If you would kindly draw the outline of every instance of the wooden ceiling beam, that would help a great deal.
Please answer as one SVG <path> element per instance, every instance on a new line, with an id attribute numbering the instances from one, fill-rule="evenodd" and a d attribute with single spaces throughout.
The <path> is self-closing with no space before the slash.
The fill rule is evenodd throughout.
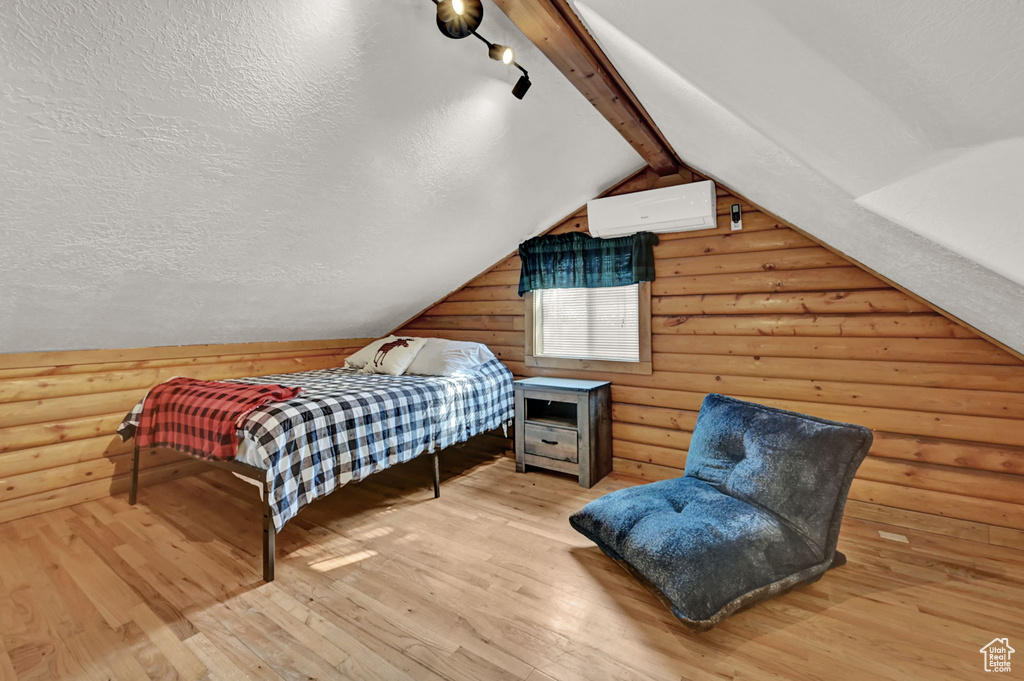
<path id="1" fill-rule="evenodd" d="M 656 172 L 662 176 L 688 172 L 677 157 L 670 145 L 583 24 L 569 6 L 567 0 L 494 0 L 496 4 L 615 128 Z"/>

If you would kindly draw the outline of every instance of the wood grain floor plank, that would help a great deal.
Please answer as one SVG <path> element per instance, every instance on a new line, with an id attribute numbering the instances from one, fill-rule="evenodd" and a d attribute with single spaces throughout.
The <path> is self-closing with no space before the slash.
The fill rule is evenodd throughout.
<path id="1" fill-rule="evenodd" d="M 267 594 L 285 609 L 294 612 L 303 612 L 308 624 L 351 654 L 340 666 L 341 671 L 353 678 L 371 681 L 421 679 L 435 681 L 443 678 L 417 662 L 397 648 L 392 647 L 381 640 L 363 636 L 339 611 L 340 606 L 329 607 L 322 601 L 331 599 L 330 590 L 315 588 L 310 592 L 308 582 L 303 592 L 307 596 L 303 600 L 274 585 L 268 585 Z M 322 594 L 329 594 L 322 597 L 317 597 Z"/>
<path id="2" fill-rule="evenodd" d="M 697 636 L 682 628 L 658 600 L 568 525 L 568 514 L 602 494 L 634 483 L 612 476 L 588 491 L 566 476 L 543 473 L 518 474 L 496 447 L 470 447 L 442 458 L 442 498 L 432 499 L 428 460 L 418 460 L 375 476 L 310 506 L 279 535 L 278 579 L 269 585 L 259 581 L 258 503 L 251 487 L 219 471 L 145 488 L 140 505 L 129 508 L 122 498 L 101 499 L 0 525 L 0 589 L 0 679 L 254 679 L 274 681 L 317 678 L 386 681 L 584 681 L 613 678 L 634 681 L 859 678 L 888 680 L 973 678 L 982 672 L 978 648 L 997 636 L 1024 641 L 1024 551 L 902 528 L 906 542 L 887 541 L 877 532 L 890 526 L 848 517 L 839 544 L 851 561 L 819 581 L 729 618 L 713 631 Z"/>
<path id="3" fill-rule="evenodd" d="M 207 673 L 207 668 L 145 603 L 141 603 L 130 609 L 129 614 L 133 620 L 153 643 L 173 665 L 182 681 L 197 681 Z"/>
<path id="4" fill-rule="evenodd" d="M 250 677 L 230 659 L 230 657 L 226 654 L 203 633 L 198 633 L 183 642 L 209 671 L 210 680 L 239 681 L 247 681 Z"/>
<path id="5" fill-rule="evenodd" d="M 110 629 L 103 617 L 79 586 L 62 567 L 59 560 L 62 539 L 49 527 L 42 527 L 38 536 L 32 537 L 25 542 L 37 559 L 37 564 L 48 577 L 51 585 L 69 612 L 74 613 L 75 630 L 62 639 L 81 665 L 99 678 L 109 674 L 116 679 L 144 680 L 150 678 L 134 654 L 134 650 L 125 631 Z"/>

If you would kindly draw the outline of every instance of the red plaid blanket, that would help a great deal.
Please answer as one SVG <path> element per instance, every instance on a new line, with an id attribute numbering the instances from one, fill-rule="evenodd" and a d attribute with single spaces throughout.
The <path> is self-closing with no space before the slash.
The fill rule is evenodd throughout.
<path id="1" fill-rule="evenodd" d="M 258 385 L 200 380 L 185 378 L 173 378 L 151 389 L 145 399 L 135 437 L 138 448 L 170 447 L 200 458 L 215 459 L 232 459 L 236 456 L 238 444 L 237 430 L 252 411 L 268 403 L 286 401 L 299 395 L 303 389 L 272 385 Z"/>

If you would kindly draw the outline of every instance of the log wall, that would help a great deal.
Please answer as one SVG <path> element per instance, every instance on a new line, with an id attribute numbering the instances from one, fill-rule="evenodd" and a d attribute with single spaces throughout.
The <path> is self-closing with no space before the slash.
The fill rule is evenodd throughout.
<path id="1" fill-rule="evenodd" d="M 179 375 L 211 380 L 318 369 L 340 365 L 344 358 L 367 343 L 368 339 L 166 347 L 117 350 L 0 354 L 0 522 L 111 495 L 127 490 L 132 443 L 121 443 L 114 431 L 124 416 L 152 385 Z M 141 483 L 151 484 L 208 468 L 204 464 L 166 449 L 143 453 Z"/>
<path id="2" fill-rule="evenodd" d="M 684 466 L 691 433 L 705 393 L 716 392 L 827 418 L 862 424 L 875 430 L 875 443 L 854 484 L 848 514 L 1000 544 L 1024 546 L 1024 362 L 857 265 L 719 188 L 718 230 L 663 235 L 656 249 L 657 279 L 652 286 L 653 376 L 535 369 L 524 366 L 524 308 L 517 294 L 519 256 L 506 258 L 402 327 L 403 333 L 486 342 L 517 376 L 558 375 L 612 380 L 614 470 L 647 480 L 678 476 Z M 610 191 L 609 195 L 649 188 L 655 180 L 648 169 Z M 556 232 L 588 229 L 585 206 L 551 229 Z M 727 211 L 736 200 L 744 204 L 743 232 L 729 232 Z"/>

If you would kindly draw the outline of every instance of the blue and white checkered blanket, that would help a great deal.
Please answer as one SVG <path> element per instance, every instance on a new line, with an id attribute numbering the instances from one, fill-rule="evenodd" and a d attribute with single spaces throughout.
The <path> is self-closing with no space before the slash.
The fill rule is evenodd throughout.
<path id="1" fill-rule="evenodd" d="M 447 377 L 362 374 L 350 369 L 338 368 L 236 379 L 232 382 L 277 384 L 305 388 L 304 395 L 287 401 L 268 404 L 253 411 L 238 432 L 245 455 L 243 462 L 266 470 L 271 484 L 271 504 L 274 526 L 279 531 L 302 507 L 346 484 L 428 452 L 444 448 L 484 432 L 510 423 L 513 418 L 513 374 L 497 360 L 488 361 L 474 373 Z M 143 399 L 127 415 L 118 430 L 125 441 L 133 436 L 144 405 Z"/>

